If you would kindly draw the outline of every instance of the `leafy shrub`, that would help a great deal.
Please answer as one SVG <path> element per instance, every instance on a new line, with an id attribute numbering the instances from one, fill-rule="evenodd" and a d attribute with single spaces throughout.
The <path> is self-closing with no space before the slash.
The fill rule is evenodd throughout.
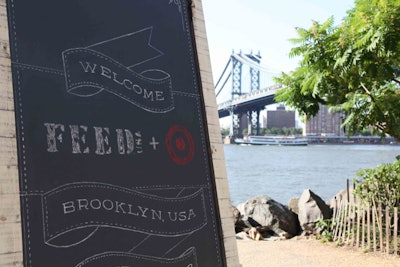
<path id="1" fill-rule="evenodd" d="M 356 195 L 366 202 L 374 203 L 378 206 L 380 204 L 384 206 L 395 207 L 400 207 L 400 161 L 398 160 L 392 163 L 379 165 L 378 167 L 371 169 L 365 169 L 357 173 L 357 177 L 354 179 L 357 184 L 355 191 Z"/>
<path id="2" fill-rule="evenodd" d="M 319 230 L 319 235 L 317 235 L 317 239 L 319 239 L 324 243 L 333 241 L 333 234 L 331 230 L 332 228 L 332 220 L 330 219 L 323 219 L 321 218 L 317 221 L 316 226 Z"/>

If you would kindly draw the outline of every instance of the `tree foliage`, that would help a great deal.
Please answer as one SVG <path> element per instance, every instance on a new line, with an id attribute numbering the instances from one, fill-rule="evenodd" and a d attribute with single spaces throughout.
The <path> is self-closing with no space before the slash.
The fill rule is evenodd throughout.
<path id="1" fill-rule="evenodd" d="M 337 111 L 342 111 L 347 115 L 344 124 L 350 133 L 359 132 L 372 125 L 384 136 L 388 134 L 400 141 L 400 82 L 398 78 L 400 71 L 400 0 L 356 0 L 354 9 L 348 10 L 346 16 L 340 25 L 335 26 L 333 16 L 323 23 L 314 21 L 309 29 L 297 28 L 298 37 L 290 40 L 296 46 L 291 49 L 290 56 L 300 58 L 299 66 L 293 71 L 289 73 L 282 73 L 276 80 L 285 87 L 276 94 L 276 101 L 283 102 L 297 109 L 301 114 L 310 117 L 316 115 L 319 110 L 319 103 L 330 106 Z"/>
<path id="2" fill-rule="evenodd" d="M 221 128 L 221 135 L 224 136 L 228 136 L 230 132 L 230 129 L 228 128 Z"/>

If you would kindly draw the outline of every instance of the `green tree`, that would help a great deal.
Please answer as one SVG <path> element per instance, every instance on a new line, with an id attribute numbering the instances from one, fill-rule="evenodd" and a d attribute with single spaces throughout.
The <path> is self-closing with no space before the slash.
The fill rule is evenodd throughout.
<path id="1" fill-rule="evenodd" d="M 267 129 L 265 128 L 260 128 L 260 135 L 266 135 L 267 133 Z"/>
<path id="2" fill-rule="evenodd" d="M 221 135 L 224 136 L 228 136 L 230 132 L 230 129 L 228 128 L 221 128 Z"/>
<path id="3" fill-rule="evenodd" d="M 316 115 L 319 110 L 319 103 L 330 106 L 334 110 L 341 110 L 347 115 L 343 123 L 350 134 L 361 131 L 368 126 L 374 126 L 382 136 L 388 134 L 400 141 L 400 82 L 398 78 L 400 71 L 400 0 L 356 0 L 354 8 L 348 11 L 346 16 L 340 25 L 334 26 L 333 16 L 322 24 L 314 21 L 310 29 L 296 28 L 299 37 L 291 40 L 296 46 L 291 49 L 290 56 L 295 57 L 300 57 L 300 64 L 295 70 L 289 73 L 283 73 L 275 80 L 285 86 L 276 94 L 276 101 L 283 102 L 309 117 Z"/>

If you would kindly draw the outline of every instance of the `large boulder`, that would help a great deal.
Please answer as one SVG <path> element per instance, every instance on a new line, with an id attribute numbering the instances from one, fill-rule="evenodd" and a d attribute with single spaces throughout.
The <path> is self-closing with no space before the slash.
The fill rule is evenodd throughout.
<path id="1" fill-rule="evenodd" d="M 337 207 L 341 204 L 339 203 L 348 203 L 348 198 L 350 202 L 352 205 L 357 204 L 361 202 L 360 199 L 355 196 L 352 187 L 350 187 L 348 193 L 346 188 L 338 192 L 330 201 L 330 203 L 329 203 L 331 208 L 339 208 Z"/>
<path id="2" fill-rule="evenodd" d="M 317 230 L 316 223 L 321 219 L 330 219 L 332 216 L 332 212 L 329 206 L 317 195 L 310 190 L 306 188 L 303 192 L 298 202 L 298 218 L 302 229 L 305 233 L 312 234 L 318 233 L 318 228 Z"/>
<path id="3" fill-rule="evenodd" d="M 300 229 L 298 219 L 296 215 L 285 206 L 277 202 L 271 198 L 267 196 L 259 196 L 250 199 L 244 203 L 237 206 L 242 216 L 242 220 L 246 221 L 246 224 L 250 223 L 254 227 L 261 227 L 264 229 L 268 229 L 268 232 L 286 238 L 290 238 L 298 234 Z"/>
<path id="4" fill-rule="evenodd" d="M 298 214 L 298 204 L 299 198 L 291 198 L 289 201 L 288 206 L 289 210 L 290 210 L 296 214 Z"/>
<path id="5" fill-rule="evenodd" d="M 243 216 L 240 212 L 239 209 L 233 206 L 232 207 L 233 217 L 234 221 L 235 231 L 237 233 L 239 233 L 243 231 L 248 232 L 248 231 L 252 226 L 247 220 L 243 220 Z"/>

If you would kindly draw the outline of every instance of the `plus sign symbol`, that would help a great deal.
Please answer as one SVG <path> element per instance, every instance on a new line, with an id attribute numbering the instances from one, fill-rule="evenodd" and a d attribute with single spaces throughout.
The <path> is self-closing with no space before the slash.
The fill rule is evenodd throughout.
<path id="1" fill-rule="evenodd" d="M 184 127 L 180 125 L 173 125 L 169 130 L 166 136 L 166 144 L 168 152 L 171 158 L 176 164 L 181 165 L 185 165 L 189 163 L 193 159 L 194 155 L 194 142 L 192 136 L 188 130 Z"/>

